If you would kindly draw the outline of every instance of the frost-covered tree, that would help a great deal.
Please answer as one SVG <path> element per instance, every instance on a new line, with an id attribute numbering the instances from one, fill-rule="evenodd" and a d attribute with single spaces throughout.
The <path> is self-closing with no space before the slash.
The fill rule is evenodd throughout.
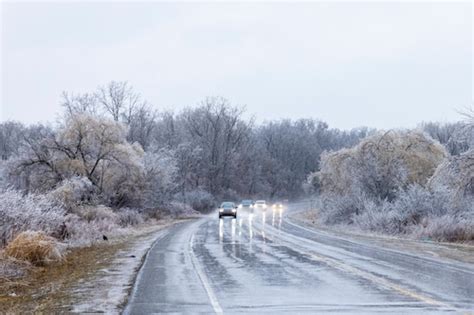
<path id="1" fill-rule="evenodd" d="M 414 183 L 424 185 L 434 172 L 436 168 L 448 154 L 443 147 L 432 139 L 417 131 L 389 131 L 372 136 L 362 141 L 356 147 L 335 152 L 324 155 L 319 176 L 323 192 L 342 194 L 351 191 L 361 192 L 380 200 L 386 199 L 391 200 L 395 198 L 397 191 L 405 188 Z"/>
<path id="2" fill-rule="evenodd" d="M 155 152 L 147 152 L 144 156 L 145 180 L 146 186 L 144 194 L 144 202 L 147 207 L 155 208 L 165 203 L 170 201 L 177 187 L 176 177 L 177 173 L 176 158 L 175 160 L 174 152 L 162 149 Z"/>
<path id="3" fill-rule="evenodd" d="M 208 98 L 200 104 L 200 106 L 194 109 L 188 109 L 182 114 L 185 131 L 191 142 L 202 149 L 203 158 L 206 162 L 204 165 L 205 178 L 204 187 L 213 194 L 218 193 L 231 187 L 230 177 L 234 171 L 234 158 L 247 139 L 251 128 L 251 123 L 242 119 L 243 109 L 238 107 L 233 107 L 226 99 L 220 98 Z"/>
<path id="4" fill-rule="evenodd" d="M 140 95 L 130 86 L 128 82 L 122 82 L 112 81 L 105 86 L 98 87 L 95 97 L 99 103 L 103 106 L 104 110 L 117 122 L 121 120 L 129 125 L 137 107 L 143 105 Z"/>
<path id="5" fill-rule="evenodd" d="M 61 104 L 64 109 L 66 116 L 73 116 L 79 114 L 87 114 L 96 116 L 100 114 L 101 112 L 98 100 L 96 96 L 92 93 L 77 94 L 71 93 L 64 91 L 61 96 L 62 98 L 62 102 Z"/>
<path id="6" fill-rule="evenodd" d="M 68 118 L 56 132 L 46 128 L 40 128 L 36 130 L 36 136 L 26 137 L 22 155 L 14 162 L 11 172 L 24 178 L 25 187 L 26 191 L 47 191 L 55 187 L 64 180 L 77 176 L 87 178 L 97 189 L 102 196 L 112 205 L 121 206 L 129 199 L 134 199 L 143 181 L 143 165 L 141 159 L 143 152 L 139 144 L 131 145 L 126 140 L 127 129 L 121 123 L 85 114 L 78 114 Z"/>
<path id="7" fill-rule="evenodd" d="M 452 155 L 458 155 L 472 148 L 474 144 L 474 125 L 466 121 L 461 122 L 451 123 L 425 123 L 421 125 L 421 129 L 430 135 L 434 139 L 438 141 L 445 146 L 448 152 Z"/>
<path id="8" fill-rule="evenodd" d="M 151 144 L 152 140 L 153 132 L 156 126 L 156 122 L 157 112 L 145 104 L 142 104 L 136 108 L 131 114 L 128 124 L 128 134 L 127 138 L 130 143 L 138 142 L 146 151 Z"/>
<path id="9" fill-rule="evenodd" d="M 0 160 L 6 161 L 13 156 L 18 155 L 20 146 L 24 136 L 25 128 L 21 123 L 10 121 L 0 123 Z"/>

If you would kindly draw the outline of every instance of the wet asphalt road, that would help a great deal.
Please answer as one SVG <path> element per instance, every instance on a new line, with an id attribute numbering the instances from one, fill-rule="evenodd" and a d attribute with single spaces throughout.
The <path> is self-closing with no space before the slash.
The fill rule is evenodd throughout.
<path id="1" fill-rule="evenodd" d="M 383 248 L 378 246 L 299 226 L 288 218 L 288 214 L 302 206 L 295 205 L 283 211 L 269 209 L 265 212 L 239 213 L 237 220 L 227 218 L 219 220 L 217 214 L 195 221 L 182 223 L 172 227 L 158 239 L 150 251 L 138 276 L 125 313 L 130 314 L 170 313 L 292 313 L 368 314 L 373 313 L 408 314 L 469 313 L 474 311 L 474 266 L 458 262 L 429 258 Z"/>

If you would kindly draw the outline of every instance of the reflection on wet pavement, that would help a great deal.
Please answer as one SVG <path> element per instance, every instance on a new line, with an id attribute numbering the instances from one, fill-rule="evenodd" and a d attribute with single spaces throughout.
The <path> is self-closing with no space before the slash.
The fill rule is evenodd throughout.
<path id="1" fill-rule="evenodd" d="M 387 265 L 360 257 L 348 255 L 338 249 L 322 244 L 315 246 L 300 242 L 298 238 L 281 229 L 285 226 L 284 209 L 273 208 L 266 211 L 245 212 L 240 210 L 238 219 L 224 219 L 219 222 L 219 242 L 224 243 L 224 248 L 214 248 L 211 235 L 203 241 L 207 250 L 227 271 L 231 270 L 230 277 L 239 284 L 239 290 L 235 287 L 217 287 L 217 296 L 223 300 L 222 304 L 236 310 L 255 311 L 266 311 L 270 309 L 286 311 L 296 309 L 350 312 L 386 311 L 384 304 L 395 313 L 414 313 L 453 310 L 449 303 L 439 303 L 428 294 L 420 294 L 409 286 L 406 288 L 396 280 L 387 280 L 387 276 L 397 278 L 392 269 L 385 271 Z M 209 269 L 211 281 L 216 277 L 225 277 L 213 272 Z M 372 271 L 387 274 L 373 276 Z M 336 296 L 338 303 L 331 303 Z M 206 225 L 216 224 L 212 221 Z M 207 265 L 205 260 L 202 265 Z"/>
<path id="2" fill-rule="evenodd" d="M 146 265 L 147 275 L 140 277 L 137 291 L 132 299 L 130 310 L 136 310 L 136 314 L 164 312 L 191 313 L 211 313 L 217 303 L 224 313 L 273 313 L 277 312 L 298 313 L 356 313 L 425 314 L 472 311 L 474 307 L 474 268 L 411 256 L 365 243 L 360 243 L 295 225 L 288 218 L 289 209 L 270 208 L 266 211 L 239 211 L 237 219 L 227 218 L 218 219 L 214 216 L 178 226 L 151 250 Z M 202 271 L 197 277 L 196 270 Z M 211 295 L 214 300 L 211 308 Z M 190 262 L 195 256 L 195 263 Z"/>

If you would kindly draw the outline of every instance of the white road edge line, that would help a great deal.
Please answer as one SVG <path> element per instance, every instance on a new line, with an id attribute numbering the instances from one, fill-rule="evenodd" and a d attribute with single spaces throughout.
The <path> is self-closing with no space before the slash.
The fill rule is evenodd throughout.
<path id="1" fill-rule="evenodd" d="M 191 261 L 204 287 L 212 306 L 215 313 L 218 314 L 223 314 L 223 311 L 211 286 L 207 277 L 203 271 L 200 267 L 199 263 L 194 253 L 193 248 L 194 238 L 194 234 L 193 234 L 190 240 L 189 246 L 189 250 Z"/>
<path id="2" fill-rule="evenodd" d="M 321 261 L 332 267 L 358 276 L 377 284 L 393 290 L 410 297 L 425 303 L 428 304 L 456 310 L 456 308 L 446 303 L 436 300 L 432 298 L 405 288 L 394 283 L 384 278 L 377 276 L 358 268 L 330 257 L 314 253 L 314 251 L 301 250 L 301 244 L 293 240 L 299 240 L 304 243 L 304 242 L 315 243 L 314 241 L 304 238 L 282 231 L 281 232 L 286 235 L 286 240 L 282 235 L 274 234 L 279 240 L 291 245 L 293 245 L 293 249 L 307 254 L 314 260 Z M 297 249 L 299 246 L 300 250 Z"/>

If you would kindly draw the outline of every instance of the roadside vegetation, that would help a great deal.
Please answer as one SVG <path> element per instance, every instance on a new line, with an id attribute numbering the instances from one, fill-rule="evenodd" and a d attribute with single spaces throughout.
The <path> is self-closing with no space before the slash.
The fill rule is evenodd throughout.
<path id="1" fill-rule="evenodd" d="M 439 241 L 474 241 L 474 119 L 468 115 L 468 119 L 464 122 L 453 124 L 426 124 L 417 130 L 379 132 L 368 137 L 352 148 L 326 153 L 321 157 L 321 169 L 308 177 L 308 184 L 311 189 L 320 193 L 321 201 L 318 218 L 322 223 L 330 225 L 350 225 L 364 230 L 394 235 L 402 235 Z"/>
<path id="2" fill-rule="evenodd" d="M 0 278 L 21 277 L 24 264 L 43 265 L 62 260 L 69 249 L 92 245 L 166 217 L 188 216 L 211 211 L 220 200 L 259 199 L 294 199 L 312 195 L 320 196 L 322 203 L 318 217 L 322 224 L 356 225 L 360 229 L 392 234 L 403 234 L 443 241 L 468 241 L 474 239 L 474 162 L 474 123 L 472 117 L 455 124 L 426 123 L 415 130 L 378 131 L 363 127 L 347 131 L 331 128 L 324 122 L 312 119 L 268 121 L 260 125 L 245 116 L 245 107 L 233 105 L 224 98 L 212 97 L 179 112 L 157 111 L 126 82 L 112 82 L 91 92 L 83 94 L 63 93 L 63 112 L 55 123 L 30 125 L 9 121 L 0 123 L 0 252 Z"/>
<path id="3" fill-rule="evenodd" d="M 309 173 L 318 170 L 320 157 L 323 152 L 353 146 L 373 131 L 366 128 L 344 131 L 329 128 L 325 122 L 309 119 L 272 121 L 257 126 L 252 119 L 244 119 L 245 107 L 232 105 L 224 98 L 212 97 L 178 113 L 157 111 L 126 82 L 112 82 L 89 93 L 77 94 L 65 92 L 62 96 L 63 111 L 54 123 L 30 125 L 9 121 L 0 123 L 0 252 L 0 278 L 21 277 L 25 272 L 24 264 L 40 266 L 61 262 L 72 249 L 101 243 L 166 217 L 182 217 L 210 211 L 221 199 L 258 198 L 296 198 L 304 195 L 302 184 Z"/>

